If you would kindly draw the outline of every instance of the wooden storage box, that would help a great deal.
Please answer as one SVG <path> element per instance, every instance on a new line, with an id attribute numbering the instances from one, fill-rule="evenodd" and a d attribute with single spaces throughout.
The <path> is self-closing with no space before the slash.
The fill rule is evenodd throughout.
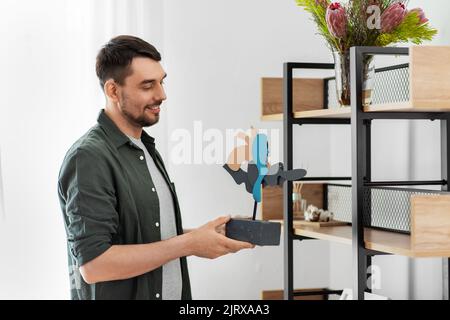
<path id="1" fill-rule="evenodd" d="M 404 103 L 394 104 L 376 105 L 365 108 L 365 111 L 430 111 L 428 112 L 450 111 L 450 46 L 414 46 L 410 48 L 409 61 L 409 84 L 410 100 Z"/>
<path id="2" fill-rule="evenodd" d="M 411 197 L 411 249 L 423 256 L 450 256 L 450 195 L 415 195 Z"/>
<path id="3" fill-rule="evenodd" d="M 294 293 L 308 292 L 317 292 L 316 294 L 301 296 L 296 296 L 295 295 L 294 300 L 328 300 L 328 298 L 326 294 L 322 294 L 323 291 L 328 289 L 324 288 L 315 288 L 313 289 L 298 289 L 294 290 Z M 264 290 L 261 294 L 261 299 L 264 300 L 283 300 L 283 290 Z"/>
<path id="4" fill-rule="evenodd" d="M 324 79 L 302 79 L 293 79 L 293 89 L 294 93 L 293 98 L 293 112 L 297 112 L 322 109 L 324 108 L 324 99 L 323 95 L 324 87 Z M 282 98 L 283 92 L 283 78 L 262 78 L 261 83 L 262 98 L 261 99 L 262 103 L 261 108 L 262 120 L 282 120 L 283 106 Z"/>

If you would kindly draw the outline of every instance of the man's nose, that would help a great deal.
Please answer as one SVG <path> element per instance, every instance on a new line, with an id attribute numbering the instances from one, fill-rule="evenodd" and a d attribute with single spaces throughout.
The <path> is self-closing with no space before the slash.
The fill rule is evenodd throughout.
<path id="1" fill-rule="evenodd" d="M 167 98 L 164 88 L 162 84 L 159 84 L 155 95 L 155 99 L 162 101 L 166 100 Z"/>

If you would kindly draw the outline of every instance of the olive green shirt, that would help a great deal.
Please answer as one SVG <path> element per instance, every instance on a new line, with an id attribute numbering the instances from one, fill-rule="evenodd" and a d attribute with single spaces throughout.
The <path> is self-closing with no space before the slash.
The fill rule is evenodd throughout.
<path id="1" fill-rule="evenodd" d="M 136 277 L 128 279 L 87 284 L 80 275 L 79 267 L 100 255 L 113 245 L 140 244 L 161 241 L 159 201 L 152 178 L 147 167 L 143 151 L 131 142 L 102 110 L 99 115 L 97 124 L 78 140 L 69 150 L 63 162 L 58 179 L 58 193 L 67 235 L 68 258 L 72 299 L 162 299 L 162 267 Z M 182 222 L 175 187 L 168 175 L 161 157 L 155 147 L 154 139 L 143 131 L 141 139 L 170 188 L 174 203 L 177 234 L 182 234 Z M 182 275 L 182 299 L 191 299 L 190 285 L 186 259 L 184 256 L 180 259 Z"/>

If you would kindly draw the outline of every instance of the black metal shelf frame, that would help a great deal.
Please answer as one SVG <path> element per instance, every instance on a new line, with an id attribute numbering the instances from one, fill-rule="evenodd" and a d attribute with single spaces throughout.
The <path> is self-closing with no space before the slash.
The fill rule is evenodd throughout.
<path id="1" fill-rule="evenodd" d="M 352 196 L 352 244 L 353 286 L 354 298 L 360 300 L 364 299 L 364 292 L 371 292 L 367 285 L 367 280 L 370 275 L 367 271 L 372 262 L 372 256 L 386 254 L 366 249 L 364 243 L 364 206 L 369 204 L 364 203 L 364 187 L 394 186 L 431 185 L 441 185 L 443 191 L 449 191 L 448 178 L 450 171 L 449 155 L 450 145 L 450 113 L 438 112 L 364 112 L 362 106 L 363 58 L 367 55 L 409 55 L 409 48 L 361 47 L 352 47 L 350 52 L 351 112 L 351 119 L 316 118 L 296 119 L 293 115 L 293 69 L 313 69 L 330 70 L 334 69 L 334 64 L 326 63 L 304 63 L 288 62 L 284 64 L 283 77 L 283 143 L 284 163 L 287 170 L 293 169 L 293 125 L 351 125 L 352 177 L 329 177 L 305 178 L 301 181 L 351 180 Z M 411 181 L 381 181 L 375 182 L 371 180 L 371 121 L 379 119 L 415 119 L 440 120 L 441 126 L 441 180 Z M 283 228 L 284 250 L 284 298 L 290 300 L 294 299 L 293 276 L 293 240 L 306 240 L 311 238 L 295 235 L 293 228 L 293 205 L 291 199 L 293 188 L 292 182 L 285 182 L 283 189 L 283 222 L 288 227 Z M 408 63 L 390 67 L 377 69 L 376 72 L 383 72 L 400 68 L 408 68 Z M 324 89 L 324 103 L 328 108 L 328 83 L 332 78 L 326 78 Z M 450 273 L 450 258 L 449 260 L 449 275 Z M 450 292 L 450 282 L 448 286 Z"/>

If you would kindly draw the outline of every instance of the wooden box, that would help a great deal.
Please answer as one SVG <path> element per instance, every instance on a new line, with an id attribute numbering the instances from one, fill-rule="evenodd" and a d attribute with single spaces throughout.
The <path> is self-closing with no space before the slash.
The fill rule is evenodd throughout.
<path id="1" fill-rule="evenodd" d="M 450 256 L 450 195 L 415 195 L 411 197 L 411 250 L 423 256 Z"/>
<path id="2" fill-rule="evenodd" d="M 323 95 L 324 87 L 324 79 L 293 79 L 293 89 L 294 93 L 293 98 L 293 112 L 315 110 L 324 108 L 324 99 Z M 261 82 L 262 94 L 262 106 L 261 112 L 263 120 L 281 120 L 283 111 L 282 94 L 283 96 L 282 78 L 262 78 Z"/>
<path id="3" fill-rule="evenodd" d="M 262 200 L 261 204 L 262 218 L 264 220 L 283 220 L 283 191 L 282 187 L 278 186 L 272 187 L 264 187 L 262 190 Z M 302 189 L 302 197 L 307 200 L 307 205 L 312 204 L 319 208 L 323 208 L 324 190 L 324 184 L 316 184 L 304 183 Z M 297 211 L 296 213 L 294 210 L 294 219 L 299 219 L 303 217 L 302 212 Z"/>

